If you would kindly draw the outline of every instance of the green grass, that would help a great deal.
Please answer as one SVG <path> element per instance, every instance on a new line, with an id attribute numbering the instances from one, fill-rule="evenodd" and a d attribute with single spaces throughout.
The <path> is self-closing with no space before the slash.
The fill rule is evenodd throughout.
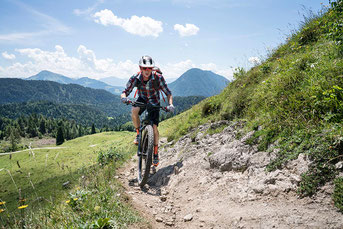
<path id="1" fill-rule="evenodd" d="M 1 202 L 7 202 L 1 206 L 5 211 L 0 214 L 1 219 L 0 223 L 20 227 L 24 223 L 26 227 L 32 227 L 33 225 L 66 227 L 96 224 L 97 221 L 101 222 L 109 219 L 109 224 L 124 227 L 129 224 L 135 223 L 141 220 L 128 204 L 121 187 L 114 178 L 117 167 L 130 157 L 135 150 L 131 143 L 134 134 L 129 132 L 107 132 L 86 136 L 69 141 L 60 146 L 65 148 L 46 150 L 42 149 L 34 151 L 35 156 L 30 156 L 27 151 L 11 155 L 12 159 L 7 155 L 2 157 L 0 161 L 0 190 Z M 79 199 L 74 203 L 77 207 L 65 203 L 66 200 L 72 200 L 77 197 Z M 70 185 L 65 188 L 61 185 L 70 180 Z M 28 205 L 28 207 L 20 210 L 17 208 L 21 205 Z M 88 194 L 82 197 L 81 192 Z M 19 197 L 26 200 L 20 202 Z M 45 218 L 45 222 L 41 222 L 41 218 Z M 16 165 L 18 160 L 20 168 Z"/>

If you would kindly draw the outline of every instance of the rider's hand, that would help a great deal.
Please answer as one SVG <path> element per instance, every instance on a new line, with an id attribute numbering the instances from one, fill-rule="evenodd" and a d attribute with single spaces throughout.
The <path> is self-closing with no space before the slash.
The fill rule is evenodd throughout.
<path id="1" fill-rule="evenodd" d="M 175 109 L 175 108 L 172 103 L 171 105 L 167 106 L 167 110 L 172 113 L 174 113 Z"/>
<path id="2" fill-rule="evenodd" d="M 122 97 L 121 100 L 122 103 L 127 104 L 128 104 L 130 100 L 128 100 L 130 99 L 126 97 Z"/>

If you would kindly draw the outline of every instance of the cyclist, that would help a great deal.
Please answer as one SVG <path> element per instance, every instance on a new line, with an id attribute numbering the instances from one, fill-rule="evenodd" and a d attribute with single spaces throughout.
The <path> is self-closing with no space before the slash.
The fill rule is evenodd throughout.
<path id="1" fill-rule="evenodd" d="M 161 71 L 157 68 L 155 68 L 155 64 L 150 56 L 142 56 L 139 62 L 139 66 L 141 71 L 131 77 L 126 85 L 126 89 L 122 92 L 121 97 L 121 101 L 124 103 L 128 103 L 129 99 L 127 97 L 132 91 L 134 87 L 137 87 L 138 95 L 137 102 L 141 102 L 146 104 L 149 103 L 152 105 L 159 106 L 160 104 L 160 91 L 163 91 L 167 96 L 168 101 L 169 105 L 167 107 L 168 111 L 174 112 L 173 99 L 172 94 L 168 87 L 164 78 Z M 153 109 L 148 110 L 148 114 L 150 119 L 153 123 L 154 139 L 154 146 L 153 165 L 156 166 L 159 164 L 158 150 L 159 136 L 158 128 L 159 120 L 159 110 Z M 137 135 L 134 140 L 134 144 L 138 144 L 139 134 L 140 121 L 139 116 L 146 110 L 136 106 L 132 106 L 132 118 L 133 124 L 136 129 Z"/>

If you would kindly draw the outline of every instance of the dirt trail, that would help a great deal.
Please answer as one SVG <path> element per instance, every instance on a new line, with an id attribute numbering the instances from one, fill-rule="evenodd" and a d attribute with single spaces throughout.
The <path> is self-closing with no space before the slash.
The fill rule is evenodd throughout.
<path id="1" fill-rule="evenodd" d="M 300 179 L 300 174 L 307 170 L 309 162 L 304 155 L 300 155 L 298 159 L 291 162 L 282 170 L 266 173 L 265 167 L 273 156 L 274 153 L 258 152 L 256 148 L 245 144 L 245 140 L 249 138 L 249 134 L 240 140 L 235 139 L 236 129 L 241 128 L 239 123 L 220 122 L 202 126 L 182 138 L 174 144 L 167 143 L 165 139 L 161 139 L 160 156 L 160 164 L 156 173 L 150 177 L 148 184 L 142 191 L 138 186 L 136 176 L 137 172 L 136 157 L 134 157 L 120 173 L 119 178 L 127 190 L 127 194 L 132 198 L 133 205 L 148 218 L 154 228 L 343 228 L 343 215 L 336 210 L 330 197 L 333 191 L 332 183 L 327 185 L 321 189 L 315 197 L 299 199 L 296 193 L 296 189 Z M 223 132 L 211 136 L 203 133 L 209 128 L 216 128 L 222 125 L 226 127 Z"/>

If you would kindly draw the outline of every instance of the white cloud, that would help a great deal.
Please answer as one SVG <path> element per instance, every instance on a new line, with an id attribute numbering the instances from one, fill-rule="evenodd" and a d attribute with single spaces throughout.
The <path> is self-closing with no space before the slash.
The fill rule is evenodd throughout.
<path id="1" fill-rule="evenodd" d="M 94 3 L 96 4 L 94 4 L 90 7 L 89 7 L 86 9 L 75 9 L 74 8 L 73 13 L 78 16 L 84 15 L 88 15 L 92 13 L 98 6 L 99 5 L 105 2 L 103 1 L 105 0 L 99 0 Z"/>
<path id="2" fill-rule="evenodd" d="M 17 57 L 13 54 L 8 54 L 6 50 L 5 52 L 2 53 L 2 55 L 5 59 L 9 60 L 13 60 Z"/>
<path id="3" fill-rule="evenodd" d="M 79 45 L 75 53 L 75 57 L 67 54 L 62 46 L 56 45 L 53 51 L 48 51 L 37 48 L 16 49 L 16 52 L 29 59 L 25 62 L 16 62 L 11 65 L 6 67 L 0 65 L 0 77 L 28 77 L 34 75 L 43 70 L 46 70 L 65 75 L 72 78 L 87 77 L 98 79 L 111 76 L 127 79 L 134 74 L 139 71 L 138 63 L 128 60 L 123 60 L 116 63 L 111 58 L 99 59 L 97 58 L 95 52 L 83 45 Z M 204 64 L 195 64 L 192 60 L 188 59 L 177 63 L 157 64 L 161 69 L 164 74 L 165 78 L 175 78 L 181 76 L 183 73 L 192 68 L 200 68 L 206 70 L 210 70 L 227 78 L 232 80 L 232 70 L 219 68 L 216 64 L 212 63 Z"/>
<path id="4" fill-rule="evenodd" d="M 259 57 L 249 57 L 248 61 L 252 64 L 255 65 L 257 65 L 261 63 L 261 61 Z"/>
<path id="5" fill-rule="evenodd" d="M 15 49 L 19 54 L 30 59 L 23 63 L 17 62 L 7 67 L 0 67 L 0 77 L 29 77 L 43 70 L 47 70 L 74 78 L 84 77 L 85 76 L 96 79 L 112 76 L 123 78 L 128 78 L 139 70 L 138 65 L 130 60 L 122 61 L 115 64 L 111 58 L 101 59 L 97 59 L 94 51 L 87 49 L 84 45 L 80 45 L 77 50 L 78 57 L 69 56 L 60 45 L 56 45 L 54 51 L 47 51 L 37 48 Z"/>
<path id="6" fill-rule="evenodd" d="M 175 24 L 174 26 L 174 30 L 178 31 L 180 36 L 184 37 L 185 36 L 189 36 L 196 35 L 200 29 L 196 26 L 193 24 L 186 24 L 186 26 L 181 25 L 179 24 Z"/>
<path id="7" fill-rule="evenodd" d="M 162 22 L 153 19 L 149 17 L 144 17 L 146 16 L 139 17 L 135 15 L 128 19 L 118 17 L 110 10 L 106 9 L 95 13 L 93 16 L 95 22 L 107 26 L 111 25 L 114 26 L 118 26 L 122 28 L 126 31 L 132 34 L 142 36 L 149 36 L 158 37 L 159 33 L 163 32 Z"/>

